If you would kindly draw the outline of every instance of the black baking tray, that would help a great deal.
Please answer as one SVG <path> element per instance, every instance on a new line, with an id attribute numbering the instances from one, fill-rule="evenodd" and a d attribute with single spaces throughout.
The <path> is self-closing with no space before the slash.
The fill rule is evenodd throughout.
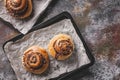
<path id="1" fill-rule="evenodd" d="M 90 61 L 90 63 L 82 66 L 79 68 L 67 73 L 62 74 L 59 76 L 55 78 L 49 79 L 52 80 L 73 80 L 74 79 L 73 75 L 74 76 L 78 75 L 79 77 L 82 76 L 83 76 L 83 72 L 87 69 L 94 64 L 95 60 L 92 54 L 91 53 L 91 52 L 83 38 L 79 30 L 79 29 L 75 23 L 71 15 L 67 12 L 62 12 L 62 13 L 48 20 L 47 21 L 36 25 L 29 31 L 28 32 L 27 34 L 34 31 L 48 26 L 60 21 L 64 19 L 70 19 L 77 33 L 83 44 L 85 49 L 86 49 L 86 53 Z M 3 49 L 5 52 L 4 47 L 6 43 L 11 41 L 14 42 L 20 39 L 26 35 L 25 33 L 25 35 L 21 33 L 20 34 L 13 38 L 5 42 L 3 46 Z"/>

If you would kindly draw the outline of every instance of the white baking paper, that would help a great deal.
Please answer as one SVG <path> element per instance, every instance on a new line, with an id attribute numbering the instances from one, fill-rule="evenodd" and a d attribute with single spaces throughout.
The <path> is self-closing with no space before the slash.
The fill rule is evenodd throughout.
<path id="1" fill-rule="evenodd" d="M 90 63 L 90 61 L 87 56 L 86 51 L 83 45 L 74 28 L 73 25 L 69 19 L 64 19 L 66 20 L 63 20 L 47 27 L 45 28 L 40 29 L 36 31 L 30 33 L 26 35 L 26 36 L 19 40 L 15 42 L 8 42 L 5 47 L 5 51 L 8 58 L 12 67 L 15 72 L 18 79 L 19 80 L 44 80 L 56 77 L 63 73 L 68 72 L 69 72 L 76 69 L 81 67 L 83 65 Z M 50 60 L 50 64 L 48 70 L 44 73 L 40 75 L 36 75 L 26 71 L 23 67 L 22 64 L 22 60 L 23 52 L 30 47 L 34 45 L 37 45 L 42 47 L 48 51 L 48 44 L 51 39 L 56 35 L 60 33 L 62 33 L 67 34 L 71 36 L 74 42 L 75 48 L 75 49 L 71 57 L 66 60 L 62 61 L 58 61 L 49 55 Z"/>
<path id="2" fill-rule="evenodd" d="M 7 11 L 4 5 L 4 0 L 1 0 L 0 3 L 0 17 L 4 19 L 5 21 L 10 22 L 13 26 L 15 28 L 19 31 L 24 34 L 28 32 L 32 27 L 35 23 L 38 18 L 47 7 L 52 0 L 32 0 L 33 4 L 33 16 L 31 17 L 27 20 L 20 20 L 13 18 L 15 17 L 10 16 L 10 15 Z"/>

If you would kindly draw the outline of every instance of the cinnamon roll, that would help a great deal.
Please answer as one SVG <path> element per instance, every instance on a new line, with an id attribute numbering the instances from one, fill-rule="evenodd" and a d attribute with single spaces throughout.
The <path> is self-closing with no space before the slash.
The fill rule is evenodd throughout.
<path id="1" fill-rule="evenodd" d="M 42 48 L 37 46 L 33 46 L 31 47 L 25 51 L 23 56 L 22 61 L 24 68 L 28 71 L 35 74 L 41 74 L 42 73 L 47 69 L 49 64 L 49 60 L 47 52 Z"/>
<path id="2" fill-rule="evenodd" d="M 32 3 L 32 1 L 30 0 L 4 0 L 6 9 L 7 9 L 10 14 L 14 17 L 22 19 L 26 18 L 30 16 L 32 12 L 32 6 L 33 8 Z"/>
<path id="3" fill-rule="evenodd" d="M 57 35 L 51 39 L 49 44 L 48 47 L 48 48 L 50 55 L 54 57 L 55 59 L 60 60 L 64 60 L 71 56 L 72 53 L 74 49 L 74 46 L 73 41 L 69 35 L 63 34 L 59 34 Z"/>

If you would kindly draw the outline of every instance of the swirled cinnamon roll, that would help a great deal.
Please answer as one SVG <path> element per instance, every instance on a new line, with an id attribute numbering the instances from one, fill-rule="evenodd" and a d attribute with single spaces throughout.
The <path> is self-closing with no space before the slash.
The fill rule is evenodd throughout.
<path id="1" fill-rule="evenodd" d="M 32 12 L 32 8 L 33 6 L 32 5 L 32 1 L 30 0 L 4 0 L 5 4 L 6 7 L 8 11 L 13 17 L 20 18 L 21 19 L 26 18 L 30 16 Z"/>
<path id="2" fill-rule="evenodd" d="M 47 52 L 42 48 L 37 46 L 33 46 L 31 47 L 25 51 L 23 56 L 22 61 L 23 65 L 26 70 L 35 74 L 40 74 L 44 72 L 48 67 L 49 63 L 49 60 Z"/>
<path id="3" fill-rule="evenodd" d="M 64 60 L 71 56 L 72 53 L 74 49 L 74 45 L 72 40 L 70 36 L 65 34 L 59 34 L 57 35 L 51 39 L 51 40 L 48 46 L 48 49 L 51 55 L 58 60 Z"/>

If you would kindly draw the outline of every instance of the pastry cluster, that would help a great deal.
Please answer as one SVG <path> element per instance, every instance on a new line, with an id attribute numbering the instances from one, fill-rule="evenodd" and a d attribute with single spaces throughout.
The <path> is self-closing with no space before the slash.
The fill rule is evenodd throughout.
<path id="1" fill-rule="evenodd" d="M 40 74 L 44 72 L 45 72 L 46 68 L 47 69 L 49 65 L 49 59 L 48 54 L 45 49 L 41 48 L 43 47 L 35 46 L 31 46 L 33 47 L 28 48 L 24 53 L 22 60 L 23 65 L 26 70 L 35 74 Z M 64 60 L 70 57 L 74 49 L 74 46 L 73 41 L 69 35 L 63 34 L 59 34 L 57 35 L 51 39 L 48 45 L 48 50 L 50 55 L 57 60 Z"/>
<path id="2" fill-rule="evenodd" d="M 32 12 L 32 6 L 33 8 L 32 3 L 32 1 L 30 0 L 4 0 L 5 4 L 5 6 L 8 11 L 12 16 L 17 18 L 22 19 L 26 18 L 30 16 Z"/>

